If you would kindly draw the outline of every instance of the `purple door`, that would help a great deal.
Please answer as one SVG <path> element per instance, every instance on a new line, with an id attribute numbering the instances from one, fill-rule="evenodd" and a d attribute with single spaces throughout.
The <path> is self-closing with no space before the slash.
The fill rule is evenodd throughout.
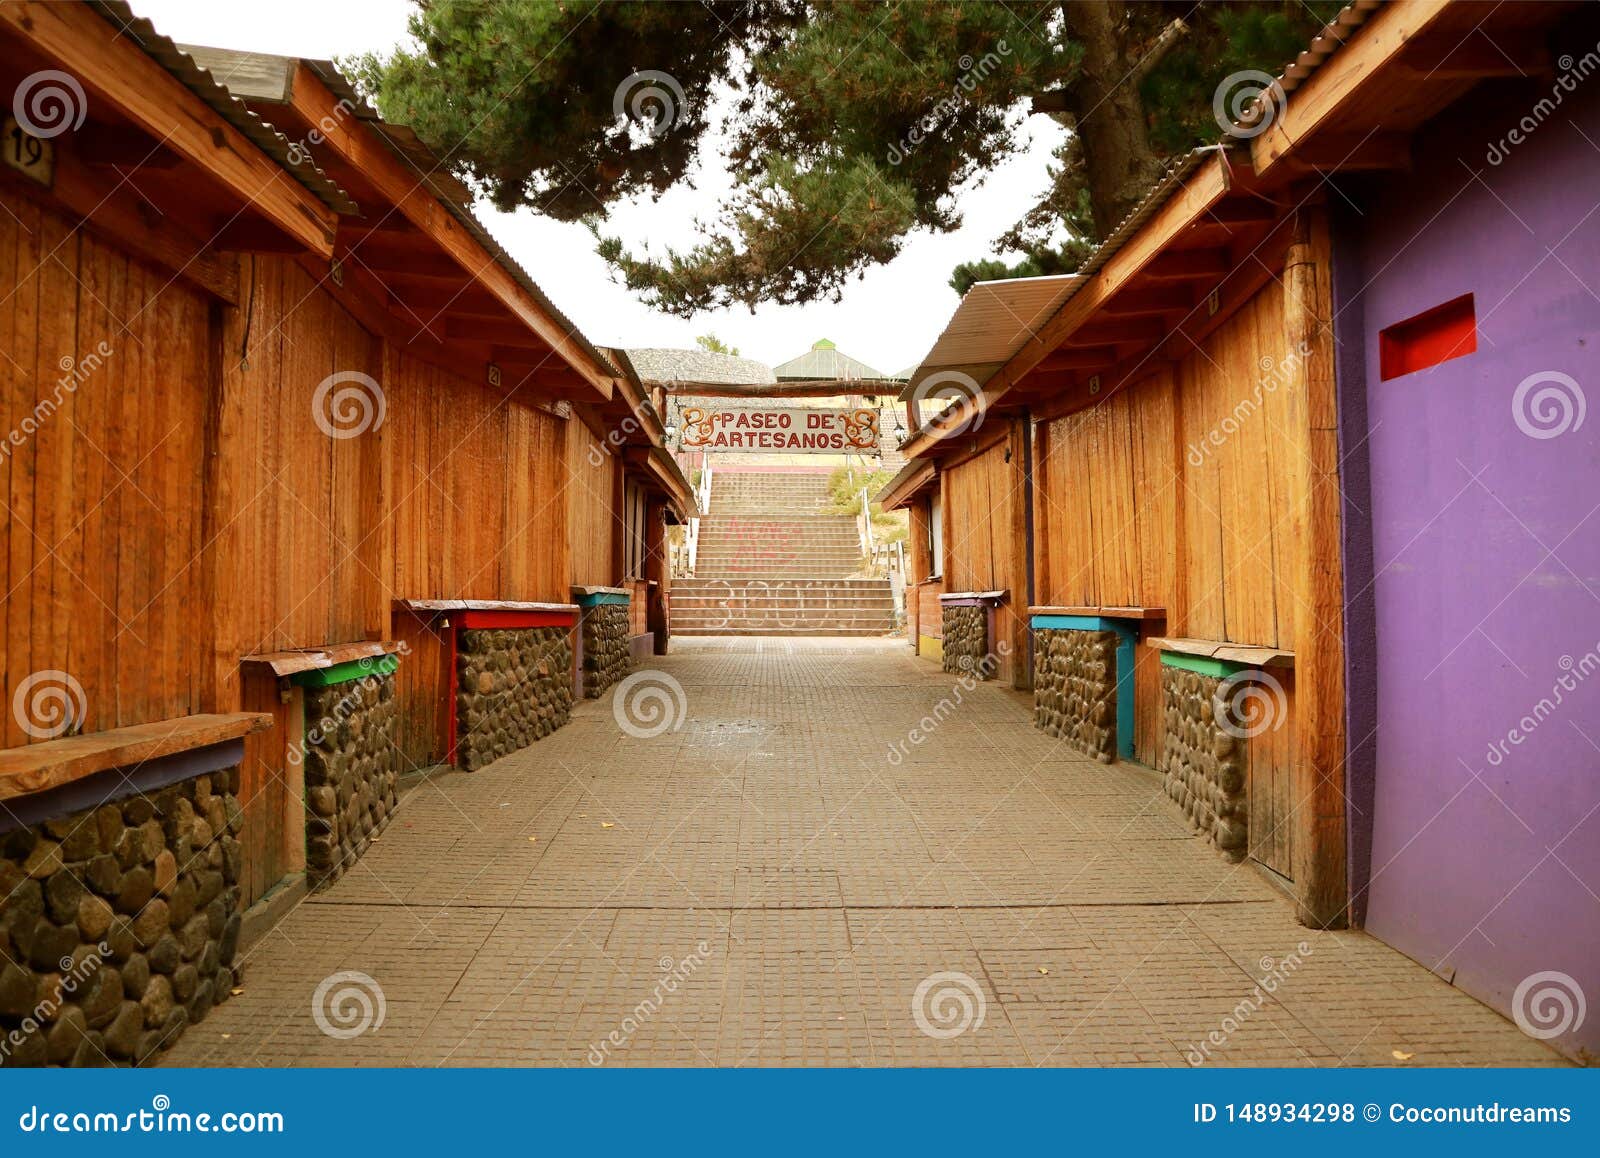
<path id="1" fill-rule="evenodd" d="M 1364 287 L 1341 324 L 1341 342 L 1360 341 L 1365 351 L 1375 655 L 1352 655 L 1352 696 L 1375 694 L 1375 754 L 1367 929 L 1566 1052 L 1600 1051 L 1600 295 L 1600 88 L 1573 99 L 1498 165 L 1487 163 L 1492 113 L 1483 108 L 1435 128 L 1412 174 L 1364 209 L 1351 254 Z M 1473 295 L 1476 352 L 1381 381 L 1380 332 L 1467 293 Z M 1425 362 L 1429 343 L 1414 341 Z"/>

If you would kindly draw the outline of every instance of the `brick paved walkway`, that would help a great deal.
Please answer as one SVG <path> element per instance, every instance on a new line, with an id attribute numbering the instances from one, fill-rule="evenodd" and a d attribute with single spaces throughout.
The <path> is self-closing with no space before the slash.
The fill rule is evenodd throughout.
<path id="1" fill-rule="evenodd" d="M 563 731 L 480 772 L 444 775 L 413 790 L 379 844 L 333 888 L 302 904 L 249 954 L 242 993 L 191 1029 L 167 1064 L 1008 1064 L 1182 1064 L 1207 1047 L 1213 1063 L 1310 1064 L 1404 1064 L 1559 1064 L 1560 1058 L 1485 1007 L 1364 934 L 1314 934 L 1295 925 L 1289 904 L 1251 867 L 1227 865 L 1190 835 L 1150 772 L 1087 762 L 1033 728 L 1024 697 L 989 685 L 963 693 L 930 742 L 887 756 L 955 687 L 955 680 L 888 641 L 682 640 L 658 666 L 682 684 L 682 728 L 639 739 L 619 729 L 611 697 L 582 706 Z M 323 1032 L 312 1009 L 319 983 L 344 970 L 368 974 L 384 995 L 382 1026 L 346 1039 Z M 360 979 L 325 985 L 339 1030 L 337 992 Z"/>

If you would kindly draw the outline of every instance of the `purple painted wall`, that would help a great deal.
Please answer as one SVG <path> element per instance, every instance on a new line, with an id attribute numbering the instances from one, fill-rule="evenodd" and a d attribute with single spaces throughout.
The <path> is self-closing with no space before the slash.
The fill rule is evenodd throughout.
<path id="1" fill-rule="evenodd" d="M 1351 568 L 1346 585 L 1355 620 L 1349 647 L 1351 703 L 1375 723 L 1375 734 L 1353 726 L 1350 739 L 1357 808 L 1371 768 L 1369 831 L 1356 834 L 1354 884 L 1365 893 L 1367 929 L 1485 1002 L 1540 1029 L 1568 1023 L 1551 1041 L 1566 1052 L 1600 1054 L 1600 357 L 1600 75 L 1583 82 L 1497 165 L 1489 162 L 1491 146 L 1552 87 L 1548 78 L 1520 89 L 1485 90 L 1421 134 L 1413 173 L 1387 182 L 1344 220 L 1339 261 L 1342 406 L 1368 422 L 1367 442 L 1346 430 L 1344 449 L 1359 476 L 1370 468 L 1370 515 L 1361 509 L 1365 495 L 1346 499 Z M 1465 293 L 1475 294 L 1478 351 L 1387 382 L 1379 380 L 1378 331 Z"/>

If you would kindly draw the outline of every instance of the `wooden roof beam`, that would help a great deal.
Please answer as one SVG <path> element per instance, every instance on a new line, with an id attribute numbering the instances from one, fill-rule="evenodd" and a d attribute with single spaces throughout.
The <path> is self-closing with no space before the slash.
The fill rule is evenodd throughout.
<path id="1" fill-rule="evenodd" d="M 0 26 L 30 44 L 91 91 L 90 108 L 98 98 L 118 110 L 139 129 L 235 195 L 250 208 L 312 252 L 325 257 L 332 253 L 337 215 L 229 123 L 206 106 L 163 67 L 120 34 L 118 29 L 83 5 L 11 0 L 0 5 Z"/>
<path id="2" fill-rule="evenodd" d="M 1077 369 L 1095 369 L 1116 362 L 1117 352 L 1114 346 L 1084 346 L 1075 348 L 1065 347 L 1043 358 L 1034 369 L 1038 372 L 1048 372 Z"/>
<path id="3" fill-rule="evenodd" d="M 445 307 L 442 323 L 444 333 L 447 338 L 475 341 L 486 341 L 537 353 L 542 356 L 550 353 L 550 347 L 513 320 L 503 316 L 499 319 L 458 316 L 453 307 Z"/>
<path id="4" fill-rule="evenodd" d="M 1212 281 L 1226 274 L 1232 266 L 1227 250 L 1215 249 L 1174 251 L 1160 254 L 1151 260 L 1143 272 L 1144 277 L 1153 281 Z"/>
<path id="5" fill-rule="evenodd" d="M 1117 296 L 1107 303 L 1102 312 L 1107 317 L 1140 317 L 1187 313 L 1195 304 L 1193 295 L 1183 284 L 1165 284 L 1127 290 Z"/>
<path id="6" fill-rule="evenodd" d="M 1396 0 L 1376 10 L 1357 35 L 1333 54 L 1291 95 L 1285 113 L 1249 142 L 1254 173 L 1263 177 L 1293 155 L 1297 149 L 1318 133 L 1337 127 L 1339 114 L 1356 91 L 1374 82 L 1379 73 L 1396 60 L 1409 44 L 1444 26 L 1448 14 L 1456 5 L 1453 0 Z"/>
<path id="7" fill-rule="evenodd" d="M 1121 343 L 1147 343 L 1160 340 L 1169 330 L 1158 321 L 1133 319 L 1096 319 L 1065 339 L 1062 345 L 1066 348 L 1092 348 Z"/>
<path id="8" fill-rule="evenodd" d="M 378 135 L 358 118 L 338 115 L 338 101 L 311 69 L 301 62 L 295 68 L 288 103 L 305 124 L 325 127 L 324 146 L 361 172 L 368 182 L 462 270 L 468 273 L 580 375 L 601 398 L 609 400 L 615 388 L 611 378 L 511 275 L 428 190 Z"/>
<path id="9" fill-rule="evenodd" d="M 1479 26 L 1464 39 L 1453 31 L 1435 35 L 1407 44 L 1398 57 L 1396 67 L 1401 73 L 1418 81 L 1471 80 L 1501 77 L 1520 78 L 1548 75 L 1552 70 L 1550 51 L 1543 38 L 1522 34 L 1501 33 L 1491 36 Z"/>
<path id="10" fill-rule="evenodd" d="M 1412 159 L 1411 137 L 1407 134 L 1396 132 L 1376 132 L 1360 136 L 1328 132 L 1306 142 L 1289 160 L 1289 167 L 1294 170 L 1315 173 L 1365 171 L 1402 171 L 1411 169 Z"/>

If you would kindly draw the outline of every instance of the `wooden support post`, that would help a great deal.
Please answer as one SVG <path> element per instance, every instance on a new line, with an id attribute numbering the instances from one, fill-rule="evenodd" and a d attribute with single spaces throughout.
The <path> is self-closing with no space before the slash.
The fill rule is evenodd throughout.
<path id="1" fill-rule="evenodd" d="M 1312 927 L 1344 927 L 1348 903 L 1346 832 L 1343 611 L 1337 411 L 1333 351 L 1330 235 L 1325 209 L 1314 205 L 1298 212 L 1284 270 L 1284 310 L 1290 415 L 1289 435 L 1297 444 L 1289 497 L 1296 549 L 1291 575 L 1294 609 L 1296 666 L 1295 745 L 1292 779 L 1292 861 L 1299 920 Z"/>
<path id="2" fill-rule="evenodd" d="M 1025 691 L 1032 690 L 1032 667 L 1030 653 L 1031 631 L 1027 609 L 1032 601 L 1032 585 L 1029 581 L 1032 561 L 1031 526 L 1032 481 L 1030 469 L 1031 452 L 1027 419 L 1019 417 L 1012 421 L 1009 439 L 1011 477 L 1009 481 L 1011 496 L 1009 525 L 1003 529 L 1006 539 L 1009 567 L 1010 637 L 1007 642 L 1012 651 L 1009 659 L 1012 688 Z"/>

